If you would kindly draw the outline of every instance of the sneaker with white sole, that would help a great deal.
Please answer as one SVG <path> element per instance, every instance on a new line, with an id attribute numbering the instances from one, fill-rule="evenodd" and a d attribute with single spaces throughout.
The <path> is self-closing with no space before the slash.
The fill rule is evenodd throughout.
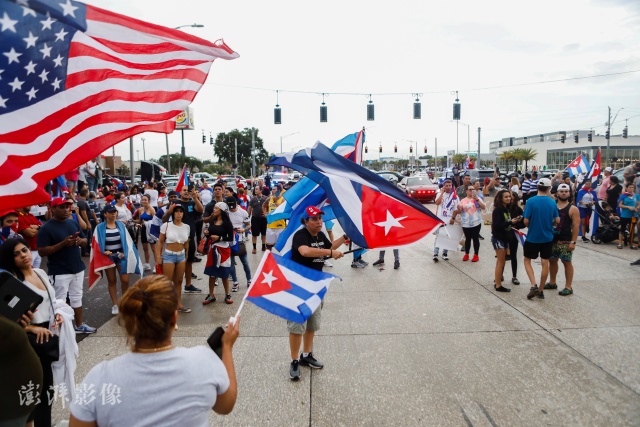
<path id="1" fill-rule="evenodd" d="M 83 323 L 79 326 L 74 327 L 76 335 L 77 334 L 90 334 L 94 333 L 98 330 L 97 329 L 89 326 L 85 323 Z"/>
<path id="2" fill-rule="evenodd" d="M 442 256 L 442 259 L 446 261 L 449 260 L 448 254 L 444 253 Z"/>
<path id="3" fill-rule="evenodd" d="M 351 267 L 354 268 L 365 268 L 365 265 L 362 264 L 356 261 L 354 261 L 353 263 L 352 261 Z"/>
<path id="4" fill-rule="evenodd" d="M 151 268 L 150 264 L 146 263 L 143 263 L 142 266 L 143 266 L 143 270 L 146 271 L 150 271 L 151 269 Z"/>
<path id="5" fill-rule="evenodd" d="M 200 293 L 203 291 L 199 288 L 198 288 L 191 284 L 192 285 L 186 286 L 184 288 L 184 292 L 187 293 Z"/>
<path id="6" fill-rule="evenodd" d="M 299 363 L 301 366 L 305 366 L 316 369 L 321 369 L 325 366 L 323 364 L 314 358 L 312 353 L 310 352 L 305 358 L 301 352 L 300 356 Z"/>
<path id="7" fill-rule="evenodd" d="M 111 314 L 114 315 L 118 315 L 119 311 L 118 305 L 113 305 L 111 310 Z"/>
<path id="8" fill-rule="evenodd" d="M 239 284 L 238 282 L 234 282 L 232 286 L 231 292 L 232 291 L 233 292 L 238 292 L 239 288 Z"/>
<path id="9" fill-rule="evenodd" d="M 333 264 L 327 260 L 324 260 L 324 266 L 327 267 L 333 267 Z"/>
<path id="10" fill-rule="evenodd" d="M 300 373 L 299 361 L 297 360 L 293 360 L 290 365 L 290 376 L 291 380 L 296 381 L 300 379 L 301 371 Z"/>

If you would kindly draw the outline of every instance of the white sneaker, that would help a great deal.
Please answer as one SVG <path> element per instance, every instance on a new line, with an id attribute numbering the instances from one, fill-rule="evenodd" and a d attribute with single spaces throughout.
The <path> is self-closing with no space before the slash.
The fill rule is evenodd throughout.
<path id="1" fill-rule="evenodd" d="M 151 268 L 150 264 L 146 263 L 143 263 L 143 267 L 144 271 L 150 271 L 151 269 Z"/>
<path id="2" fill-rule="evenodd" d="M 112 315 L 117 315 L 119 314 L 119 310 L 117 305 L 113 305 L 111 311 Z"/>
<path id="3" fill-rule="evenodd" d="M 327 267 L 333 267 L 333 264 L 327 260 L 324 260 L 324 266 Z"/>

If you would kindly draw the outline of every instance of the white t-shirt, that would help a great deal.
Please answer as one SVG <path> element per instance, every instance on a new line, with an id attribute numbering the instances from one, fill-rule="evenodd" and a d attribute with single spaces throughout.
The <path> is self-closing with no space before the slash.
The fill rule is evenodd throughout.
<path id="1" fill-rule="evenodd" d="M 117 220 L 127 222 L 131 220 L 132 219 L 132 215 L 130 210 L 124 205 L 119 207 L 116 203 L 115 207 L 117 211 Z"/>
<path id="2" fill-rule="evenodd" d="M 143 193 L 149 195 L 150 201 L 150 205 L 155 208 L 159 207 L 158 206 L 158 191 L 153 189 L 145 189 Z"/>
<path id="3" fill-rule="evenodd" d="M 49 295 L 55 299 L 55 290 L 51 285 L 47 274 L 44 270 L 37 268 L 33 268 L 34 271 L 40 278 L 49 291 L 43 290 L 26 281 L 22 281 L 27 287 L 39 295 L 43 297 L 43 300 L 34 313 L 34 317 L 32 323 L 40 324 L 46 322 L 51 322 L 52 318 L 51 307 L 52 303 L 50 302 Z"/>
<path id="4" fill-rule="evenodd" d="M 216 401 L 217 395 L 225 393 L 230 384 L 227 372 L 222 362 L 210 348 L 203 346 L 189 348 L 179 347 L 171 350 L 154 353 L 128 353 L 110 360 L 101 362 L 91 369 L 77 389 L 88 391 L 83 394 L 77 394 L 75 401 L 71 403 L 70 410 L 74 417 L 82 421 L 89 422 L 95 421 L 100 427 L 113 426 L 208 426 L 208 417 Z"/>
<path id="5" fill-rule="evenodd" d="M 136 204 L 140 204 L 141 202 L 141 195 L 137 193 L 135 194 L 130 194 L 128 197 L 131 203 Z"/>
<path id="6" fill-rule="evenodd" d="M 229 209 L 228 213 L 234 230 L 238 228 L 245 228 L 245 223 L 249 221 L 249 217 L 247 212 L 245 210 L 238 207 L 235 213 Z"/>
<path id="7" fill-rule="evenodd" d="M 86 164 L 86 172 L 95 176 L 96 174 L 96 162 L 92 161 L 88 161 Z"/>
<path id="8" fill-rule="evenodd" d="M 451 193 L 444 193 L 442 197 L 442 202 L 437 208 L 437 217 L 446 222 L 446 221 L 450 220 L 453 212 L 456 208 L 458 206 L 459 200 L 454 191 L 452 189 Z"/>
<path id="9" fill-rule="evenodd" d="M 165 234 L 165 243 L 176 243 L 183 244 L 189 239 L 189 235 L 190 229 L 189 225 L 184 223 L 180 226 L 175 225 L 173 222 L 168 222 L 161 225 L 160 232 L 161 234 Z"/>

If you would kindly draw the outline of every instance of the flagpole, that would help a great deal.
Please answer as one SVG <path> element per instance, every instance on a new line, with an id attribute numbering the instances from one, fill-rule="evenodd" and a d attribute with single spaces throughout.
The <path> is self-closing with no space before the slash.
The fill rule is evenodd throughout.
<path id="1" fill-rule="evenodd" d="M 245 304 L 246 299 L 249 293 L 250 293 L 256 282 L 257 277 L 252 277 L 251 284 L 247 290 L 239 306 L 235 316 L 230 317 L 229 322 L 235 325 L 236 321 L 240 314 Z M 266 250 L 264 255 L 260 262 L 255 271 L 257 272 L 261 271 L 262 267 L 266 261 L 267 257 L 271 252 L 270 250 Z"/>

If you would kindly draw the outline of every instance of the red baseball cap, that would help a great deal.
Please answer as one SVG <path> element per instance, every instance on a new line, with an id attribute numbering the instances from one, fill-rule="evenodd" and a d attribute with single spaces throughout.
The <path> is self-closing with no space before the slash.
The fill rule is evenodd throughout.
<path id="1" fill-rule="evenodd" d="M 307 218 L 312 217 L 314 217 L 318 215 L 324 215 L 325 213 L 315 206 L 314 207 L 313 205 L 306 208 L 306 214 Z"/>
<path id="2" fill-rule="evenodd" d="M 10 214 L 12 214 L 18 216 L 19 216 L 19 213 L 14 209 L 8 209 L 10 210 L 1 211 L 0 214 L 0 218 L 2 218 Z"/>
<path id="3" fill-rule="evenodd" d="M 60 197 L 56 197 L 51 200 L 50 205 L 52 207 L 58 206 L 66 204 L 73 204 L 73 202 L 71 200 L 62 198 Z"/>

